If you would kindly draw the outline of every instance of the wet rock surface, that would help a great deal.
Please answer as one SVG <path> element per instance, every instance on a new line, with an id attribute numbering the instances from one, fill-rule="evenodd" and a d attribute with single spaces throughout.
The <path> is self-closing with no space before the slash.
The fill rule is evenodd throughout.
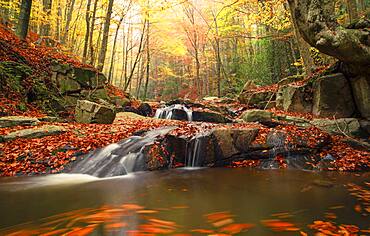
<path id="1" fill-rule="evenodd" d="M 9 134 L 0 137 L 0 140 L 3 140 L 4 142 L 9 141 L 16 139 L 26 138 L 29 139 L 40 138 L 48 136 L 57 135 L 66 132 L 66 129 L 62 127 L 58 126 L 44 125 L 46 126 L 43 126 L 31 129 L 25 129 L 9 133 Z"/>

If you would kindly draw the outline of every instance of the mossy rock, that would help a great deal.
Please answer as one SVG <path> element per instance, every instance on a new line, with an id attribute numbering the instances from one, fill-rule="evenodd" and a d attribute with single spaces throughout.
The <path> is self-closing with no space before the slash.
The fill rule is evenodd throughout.
<path id="1" fill-rule="evenodd" d="M 100 73 L 93 69 L 87 68 L 74 68 L 74 75 L 75 79 L 82 87 L 86 88 L 90 88 L 95 89 L 93 88 L 98 88 L 104 85 L 106 81 L 106 77 L 101 73 Z"/>
<path id="2" fill-rule="evenodd" d="M 14 62 L 0 62 L 0 86 L 9 86 L 13 91 L 18 92 L 24 92 L 25 88 L 23 87 L 21 82 L 26 78 L 32 74 L 32 69 L 28 66 L 27 65 Z"/>

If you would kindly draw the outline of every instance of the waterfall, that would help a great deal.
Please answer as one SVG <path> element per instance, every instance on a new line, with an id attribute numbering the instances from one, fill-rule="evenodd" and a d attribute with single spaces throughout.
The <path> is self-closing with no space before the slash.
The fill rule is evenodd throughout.
<path id="1" fill-rule="evenodd" d="M 186 145 L 185 162 L 185 166 L 188 167 L 202 167 L 206 158 L 207 152 L 205 151 L 208 147 L 209 143 L 209 134 L 204 133 L 198 135 L 194 137 L 189 141 L 188 141 Z"/>
<path id="2" fill-rule="evenodd" d="M 158 138 L 170 132 L 175 127 L 167 127 L 150 131 L 149 131 L 143 136 L 133 136 L 118 143 L 112 144 L 104 148 L 95 151 L 89 154 L 80 160 L 73 162 L 66 172 L 71 173 L 87 174 L 98 177 L 108 177 L 124 175 L 133 172 L 146 170 L 146 148 L 153 144 Z"/>
<path id="3" fill-rule="evenodd" d="M 157 109 L 156 113 L 154 117 L 156 118 L 163 119 L 184 120 L 191 121 L 193 120 L 192 111 L 192 110 L 188 108 L 184 105 L 179 104 L 175 104 L 167 107 Z"/>

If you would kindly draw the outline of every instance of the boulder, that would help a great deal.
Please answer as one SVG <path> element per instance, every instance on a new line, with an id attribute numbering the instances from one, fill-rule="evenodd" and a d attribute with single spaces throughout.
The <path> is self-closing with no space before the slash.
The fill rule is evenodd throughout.
<path id="1" fill-rule="evenodd" d="M 270 105 L 275 105 L 273 101 L 275 101 L 276 93 L 271 91 L 257 91 L 255 92 L 251 91 L 249 92 L 245 92 L 240 94 L 238 100 L 243 104 L 247 104 L 247 105 L 256 107 L 260 109 L 264 109 L 265 107 Z M 267 108 L 271 108 L 271 106 L 270 107 Z"/>
<path id="2" fill-rule="evenodd" d="M 249 146 L 256 137 L 258 133 L 259 129 L 217 129 L 212 132 L 213 137 L 215 138 L 216 144 L 220 151 L 215 154 L 221 158 L 219 159 L 226 159 L 230 158 L 235 155 L 249 151 Z"/>
<path id="3" fill-rule="evenodd" d="M 230 123 L 231 121 L 231 120 L 219 113 L 214 112 L 202 111 L 193 111 L 192 113 L 192 117 L 193 121 L 203 122 L 218 123 Z"/>
<path id="4" fill-rule="evenodd" d="M 277 95 L 276 104 L 277 102 L 277 108 L 287 111 L 293 112 L 297 112 L 308 113 L 312 111 L 312 95 L 311 88 L 309 85 L 299 86 L 290 85 L 286 85 L 279 88 Z"/>
<path id="5" fill-rule="evenodd" d="M 102 124 L 112 124 L 116 116 L 116 113 L 114 109 L 109 107 L 85 100 L 80 100 L 77 102 L 76 111 L 76 121 L 80 123 L 85 123 L 89 124 L 93 123 Z"/>
<path id="6" fill-rule="evenodd" d="M 40 121 L 36 118 L 27 117 L 17 116 L 7 116 L 5 117 L 1 117 L 0 120 L 0 128 L 3 128 L 17 126 L 33 126 L 38 124 L 39 122 Z"/>
<path id="7" fill-rule="evenodd" d="M 360 123 L 361 129 L 368 135 L 370 135 L 370 121 L 368 120 L 361 120 Z"/>
<path id="8" fill-rule="evenodd" d="M 335 120 L 321 119 L 315 119 L 310 123 L 318 128 L 325 131 L 329 133 L 338 134 L 357 135 L 361 132 L 361 128 L 360 123 L 357 119 L 353 118 L 344 118 Z"/>
<path id="9" fill-rule="evenodd" d="M 314 91 L 313 106 L 312 114 L 322 117 L 328 117 L 345 118 L 352 117 L 355 112 L 355 105 L 352 96 L 351 87 L 348 81 L 342 73 L 335 74 L 326 76 L 320 78 L 315 81 L 313 87 Z"/>
<path id="10" fill-rule="evenodd" d="M 26 138 L 31 139 L 36 138 L 40 138 L 48 136 L 57 135 L 63 133 L 67 131 L 64 127 L 56 126 L 44 125 L 46 126 L 43 126 L 31 129 L 26 129 L 13 132 L 6 135 L 1 138 L 3 141 L 10 141 L 19 138 Z"/>
<path id="11" fill-rule="evenodd" d="M 147 116 L 145 117 L 152 116 L 150 115 L 154 112 L 153 111 L 151 107 L 148 103 L 142 103 L 138 108 L 139 114 L 143 116 Z"/>
<path id="12" fill-rule="evenodd" d="M 130 99 L 128 98 L 124 98 L 117 96 L 110 96 L 110 99 L 113 104 L 117 107 L 119 108 L 123 108 L 130 105 L 131 103 Z"/>
<path id="13" fill-rule="evenodd" d="M 255 109 L 253 110 L 248 110 L 242 114 L 242 119 L 247 122 L 268 122 L 272 120 L 273 113 L 268 111 Z"/>
<path id="14" fill-rule="evenodd" d="M 79 91 L 81 90 L 81 86 L 80 85 L 77 81 L 67 77 L 67 76 L 59 74 L 58 73 L 56 80 L 56 82 L 60 92 L 63 94 L 68 93 Z"/>
<path id="15" fill-rule="evenodd" d="M 104 86 L 106 81 L 106 77 L 102 74 L 93 69 L 89 68 L 74 68 L 74 72 L 75 80 L 84 87 L 87 88 L 93 88 L 91 89 L 98 88 Z"/>
<path id="16" fill-rule="evenodd" d="M 370 77 L 368 76 L 369 77 L 361 76 L 363 77 L 359 77 L 352 79 L 351 80 L 352 90 L 356 105 L 362 117 L 365 118 L 370 119 Z"/>

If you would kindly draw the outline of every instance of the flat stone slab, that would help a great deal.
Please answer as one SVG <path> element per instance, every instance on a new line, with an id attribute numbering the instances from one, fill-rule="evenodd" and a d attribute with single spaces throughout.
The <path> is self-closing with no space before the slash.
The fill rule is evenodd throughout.
<path id="1" fill-rule="evenodd" d="M 0 128 L 4 128 L 16 126 L 33 126 L 38 124 L 39 122 L 40 121 L 36 118 L 19 116 L 8 116 L 4 117 L 1 117 L 0 120 Z"/>
<path id="2" fill-rule="evenodd" d="M 252 110 L 247 110 L 247 111 L 243 113 L 242 118 L 244 121 L 249 122 L 260 122 L 271 121 L 273 117 L 273 113 L 268 111 L 262 110 L 254 109 Z"/>
<path id="3" fill-rule="evenodd" d="M 340 134 L 355 135 L 360 132 L 361 127 L 359 122 L 357 119 L 353 118 L 343 118 L 341 119 L 334 120 L 320 119 L 315 119 L 310 123 L 313 125 L 326 132 L 334 134 Z"/>
<path id="4" fill-rule="evenodd" d="M 26 129 L 13 132 L 8 134 L 9 135 L 0 136 L 0 141 L 9 141 L 20 138 L 28 138 L 26 139 L 40 138 L 48 136 L 57 135 L 63 133 L 67 131 L 64 127 L 56 126 L 45 125 L 37 128 L 31 129 Z"/>

